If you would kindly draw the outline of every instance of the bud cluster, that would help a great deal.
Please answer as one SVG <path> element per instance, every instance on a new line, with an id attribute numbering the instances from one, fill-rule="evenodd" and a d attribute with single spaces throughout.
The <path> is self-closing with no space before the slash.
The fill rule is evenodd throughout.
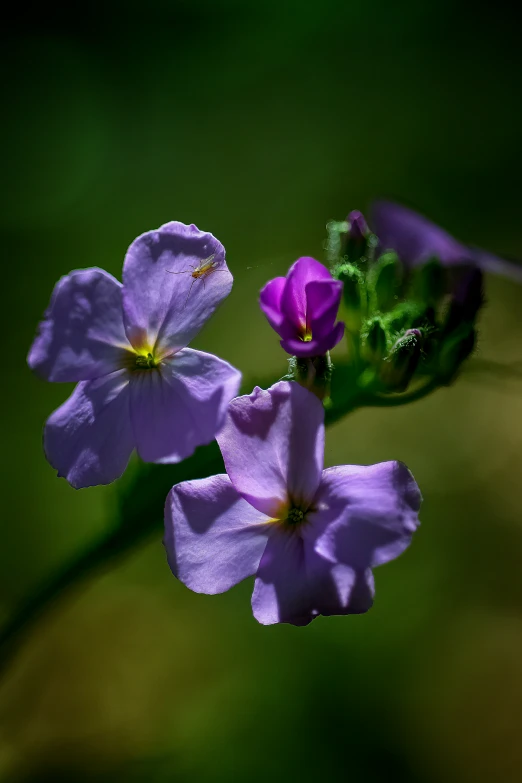
<path id="1" fill-rule="evenodd" d="M 445 266 L 435 257 L 417 267 L 405 264 L 397 254 L 381 247 L 378 239 L 369 229 L 361 213 L 353 211 L 343 223 L 329 223 L 327 244 L 333 277 L 344 283 L 339 317 L 345 324 L 349 353 L 351 379 L 366 394 L 384 395 L 398 394 L 427 386 L 432 387 L 451 383 L 456 376 L 462 363 L 474 348 L 476 336 L 476 317 L 483 302 L 481 270 L 467 263 Z"/>

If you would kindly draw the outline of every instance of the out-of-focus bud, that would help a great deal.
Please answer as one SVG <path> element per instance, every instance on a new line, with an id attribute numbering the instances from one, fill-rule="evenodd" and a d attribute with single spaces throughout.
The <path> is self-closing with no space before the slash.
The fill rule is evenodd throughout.
<path id="1" fill-rule="evenodd" d="M 374 365 L 378 365 L 384 358 L 387 351 L 387 335 L 381 318 L 377 316 L 368 321 L 363 334 L 363 342 L 361 348 L 361 354 L 365 360 Z"/>
<path id="2" fill-rule="evenodd" d="M 400 392 L 405 391 L 417 367 L 421 353 L 423 338 L 420 329 L 409 329 L 396 341 L 389 354 L 381 366 L 381 381 L 389 391 Z"/>
<path id="3" fill-rule="evenodd" d="M 428 306 L 436 307 L 447 292 L 448 282 L 448 276 L 447 271 L 437 259 L 433 259 L 415 269 L 413 286 L 414 296 Z"/>
<path id="4" fill-rule="evenodd" d="M 346 221 L 347 229 L 342 238 L 341 255 L 350 262 L 357 262 L 362 258 L 368 256 L 368 251 L 369 245 L 373 245 L 372 238 L 373 238 L 363 214 L 358 210 L 353 210 L 348 216 Z"/>
<path id="5" fill-rule="evenodd" d="M 462 323 L 470 324 L 474 322 L 480 307 L 484 304 L 483 283 L 483 274 L 481 270 L 475 267 L 461 267 L 452 270 L 452 293 L 449 307 L 444 326 L 446 333 L 458 328 Z"/>
<path id="6" fill-rule="evenodd" d="M 354 265 L 350 263 L 345 263 L 336 269 L 334 274 L 337 279 L 343 283 L 343 287 L 341 311 L 341 316 L 345 323 L 347 330 L 353 333 L 358 332 L 365 317 L 367 312 L 367 295 L 364 276 L 360 270 Z"/>
<path id="7" fill-rule="evenodd" d="M 386 312 L 393 308 L 398 303 L 400 294 L 403 277 L 403 270 L 402 265 L 398 257 L 395 253 L 384 253 L 372 268 L 369 277 L 369 285 L 372 290 L 375 308 L 382 312 Z"/>
<path id="8" fill-rule="evenodd" d="M 442 383 L 450 384 L 455 378 L 463 361 L 469 357 L 475 347 L 476 339 L 476 331 L 471 325 L 465 323 L 444 338 L 440 351 L 438 371 Z"/>

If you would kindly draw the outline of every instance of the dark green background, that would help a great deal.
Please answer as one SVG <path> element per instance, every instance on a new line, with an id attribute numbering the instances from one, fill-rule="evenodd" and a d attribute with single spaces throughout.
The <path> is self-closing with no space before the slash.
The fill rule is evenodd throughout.
<path id="1" fill-rule="evenodd" d="M 211 231 L 224 243 L 236 284 L 230 297 L 195 343 L 229 360 L 249 376 L 284 373 L 285 358 L 257 306 L 258 289 L 302 254 L 321 256 L 326 222 L 383 195 L 420 209 L 468 243 L 522 259 L 520 27 L 500 2 L 481 17 L 475 4 L 458 2 L 239 2 L 151 2 L 95 5 L 61 15 L 47 7 L 21 6 L 4 29 L 0 52 L 5 85 L 0 140 L 3 185 L 0 212 L 3 286 L 2 531 L 0 554 L 0 617 L 5 619 L 22 597 L 115 521 L 115 487 L 75 491 L 54 476 L 41 451 L 41 424 L 70 390 L 32 378 L 25 364 L 26 354 L 56 279 L 72 269 L 99 265 L 119 277 L 125 249 L 136 235 L 174 218 Z M 306 629 L 258 626 L 251 616 L 249 582 L 218 598 L 190 594 L 168 571 L 159 537 L 67 595 L 30 633 L 0 684 L 0 779 L 7 781 L 184 781 L 348 780 L 357 783 L 514 783 L 522 777 L 522 659 L 521 382 L 469 371 L 456 385 L 406 409 L 358 411 L 327 432 L 326 465 L 401 459 L 412 469 L 424 493 L 423 524 L 407 554 L 376 572 L 376 605 L 365 617 L 319 619 Z M 522 290 L 508 281 L 488 277 L 478 356 L 507 363 L 520 361 Z"/>

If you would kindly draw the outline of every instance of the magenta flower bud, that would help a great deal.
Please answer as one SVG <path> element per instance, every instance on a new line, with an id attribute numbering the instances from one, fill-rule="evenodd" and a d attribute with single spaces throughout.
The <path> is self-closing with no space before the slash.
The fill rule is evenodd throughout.
<path id="1" fill-rule="evenodd" d="M 281 345 L 288 354 L 303 358 L 323 355 L 340 342 L 344 332 L 344 322 L 335 323 L 342 293 L 342 283 L 334 279 L 327 268 L 311 257 L 302 257 L 293 264 L 286 277 L 278 277 L 268 282 L 260 293 L 260 306 L 271 326 L 281 338 Z"/>

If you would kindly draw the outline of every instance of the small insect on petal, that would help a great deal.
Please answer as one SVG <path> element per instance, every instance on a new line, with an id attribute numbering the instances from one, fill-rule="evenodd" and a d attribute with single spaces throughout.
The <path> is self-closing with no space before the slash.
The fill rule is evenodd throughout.
<path id="1" fill-rule="evenodd" d="M 195 281 L 201 278 L 205 283 L 205 278 L 217 271 L 225 272 L 226 270 L 217 269 L 218 261 L 214 260 L 216 254 L 212 254 L 204 260 L 197 266 L 190 265 L 190 269 L 179 271 L 181 272 L 173 272 L 169 270 L 165 270 L 170 274 L 176 275 L 183 274 L 189 274 L 193 279 L 191 284 L 183 307 L 185 307 Z"/>

